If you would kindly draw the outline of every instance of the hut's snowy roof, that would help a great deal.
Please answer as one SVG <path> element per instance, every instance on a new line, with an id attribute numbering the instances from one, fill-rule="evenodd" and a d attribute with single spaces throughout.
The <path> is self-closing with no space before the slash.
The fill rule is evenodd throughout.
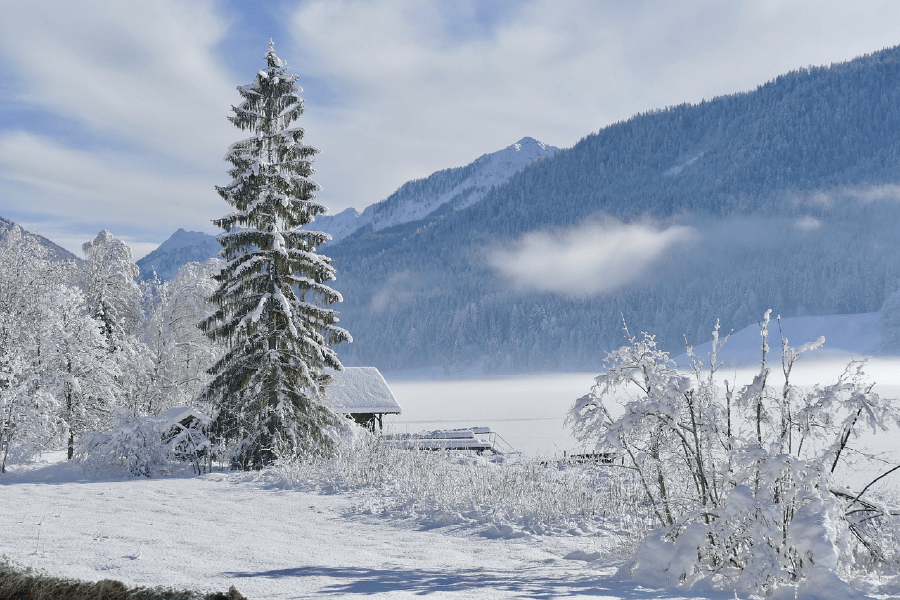
<path id="1" fill-rule="evenodd" d="M 329 406 L 338 413 L 351 414 L 371 413 L 376 414 L 401 414 L 401 409 L 381 373 L 375 367 L 345 367 L 344 371 L 336 371 L 330 372 L 334 380 L 325 388 L 325 399 Z"/>
<path id="2" fill-rule="evenodd" d="M 163 412 L 159 416 L 159 418 L 175 423 L 179 423 L 186 418 L 191 416 L 202 419 L 203 415 L 200 411 L 193 407 L 185 406 L 178 406 L 169 409 Z"/>

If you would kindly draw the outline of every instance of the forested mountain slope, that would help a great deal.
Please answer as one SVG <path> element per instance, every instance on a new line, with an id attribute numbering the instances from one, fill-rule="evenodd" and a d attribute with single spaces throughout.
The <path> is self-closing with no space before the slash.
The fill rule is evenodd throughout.
<path id="1" fill-rule="evenodd" d="M 377 232 L 360 231 L 327 249 L 339 272 L 335 287 L 343 293 L 342 322 L 353 334 L 356 342 L 340 351 L 347 364 L 372 364 L 388 371 L 442 365 L 448 372 L 471 371 L 503 372 L 597 368 L 605 350 L 621 345 L 623 315 L 633 334 L 645 329 L 657 334 L 665 348 L 681 351 L 685 337 L 694 344 L 706 341 L 717 317 L 726 329 L 739 329 L 759 319 L 767 307 L 784 316 L 877 312 L 900 278 L 900 49 L 892 48 L 842 64 L 791 72 L 750 92 L 650 112 L 605 128 L 552 157 L 533 164 L 471 206 Z"/>

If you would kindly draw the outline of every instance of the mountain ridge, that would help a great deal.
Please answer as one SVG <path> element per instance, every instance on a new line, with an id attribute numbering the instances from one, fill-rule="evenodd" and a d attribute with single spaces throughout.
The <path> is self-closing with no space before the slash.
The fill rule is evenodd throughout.
<path id="1" fill-rule="evenodd" d="M 891 288 L 900 281 L 900 114 L 900 48 L 892 48 L 845 62 L 786 73 L 749 91 L 645 113 L 606 127 L 512 177 L 475 205 L 433 219 L 350 237 L 330 250 L 339 274 L 335 287 L 345 296 L 341 319 L 357 340 L 341 354 L 351 364 L 374 364 L 387 372 L 440 365 L 451 374 L 478 365 L 487 373 L 591 369 L 622 340 L 623 315 L 631 331 L 656 333 L 666 349 L 683 351 L 685 336 L 692 342 L 706 341 L 717 317 L 731 330 L 756 322 L 768 307 L 787 317 L 878 312 Z M 588 276 L 625 282 L 579 295 L 568 292 L 563 274 L 591 260 L 603 267 Z M 517 259 L 522 272 L 545 269 L 528 279 L 497 268 L 497 254 Z M 619 248 L 603 246 L 603 239 L 621 240 Z M 552 283 L 536 289 L 536 278 Z"/>
<path id="2" fill-rule="evenodd" d="M 163 281 L 173 279 L 181 266 L 189 262 L 201 262 L 218 255 L 221 246 L 215 237 L 202 232 L 189 232 L 181 227 L 156 249 L 135 262 L 140 270 L 140 278 L 146 280 L 156 277 Z"/>
<path id="3" fill-rule="evenodd" d="M 307 228 L 327 232 L 332 236 L 331 246 L 360 231 L 380 231 L 426 217 L 436 211 L 464 208 L 480 201 L 488 191 L 535 161 L 554 155 L 558 149 L 529 137 L 525 137 L 499 151 L 484 154 L 467 165 L 438 171 L 424 178 L 407 182 L 387 198 L 368 207 L 361 213 L 350 207 L 335 215 L 321 215 Z M 155 250 L 136 262 L 142 279 L 150 279 L 155 276 L 163 280 L 174 279 L 179 267 L 188 262 L 200 262 L 217 256 L 221 247 L 214 236 L 200 232 L 187 232 L 180 228 Z"/>
<path id="4" fill-rule="evenodd" d="M 81 260 L 74 254 L 45 237 L 28 231 L 20 227 L 23 234 L 37 240 L 39 244 L 47 249 L 50 258 L 55 261 L 76 260 Z M 0 216 L 0 239 L 5 236 L 6 232 L 11 228 L 17 224 Z"/>
<path id="5" fill-rule="evenodd" d="M 536 161 L 553 156 L 559 149 L 527 136 L 498 151 L 484 154 L 465 166 L 440 170 L 426 177 L 406 182 L 388 197 L 367 207 L 360 213 L 353 208 L 349 208 L 333 216 L 328 215 L 320 216 L 309 227 L 332 234 L 332 245 L 358 231 L 362 230 L 374 232 L 424 218 L 438 210 L 461 209 L 479 202 L 492 188 L 503 184 L 513 175 Z"/>

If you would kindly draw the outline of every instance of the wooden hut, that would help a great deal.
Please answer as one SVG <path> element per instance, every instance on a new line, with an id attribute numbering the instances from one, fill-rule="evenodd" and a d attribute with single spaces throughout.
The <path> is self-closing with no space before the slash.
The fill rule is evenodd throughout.
<path id="1" fill-rule="evenodd" d="M 399 415 L 402 411 L 387 383 L 376 367 L 345 367 L 344 371 L 331 371 L 332 381 L 325 389 L 325 401 L 335 412 L 346 415 L 359 424 L 373 431 L 383 428 L 383 416 L 389 414 Z"/>

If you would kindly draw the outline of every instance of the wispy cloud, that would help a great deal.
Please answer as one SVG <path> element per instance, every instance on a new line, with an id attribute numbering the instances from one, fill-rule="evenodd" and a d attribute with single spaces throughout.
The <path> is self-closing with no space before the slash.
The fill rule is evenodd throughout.
<path id="1" fill-rule="evenodd" d="M 892 184 L 881 184 L 875 185 L 843 186 L 817 190 L 806 193 L 791 193 L 787 199 L 795 205 L 811 205 L 824 208 L 829 208 L 841 203 L 854 202 L 862 204 L 871 204 L 879 202 L 900 202 L 900 185 Z"/>
<path id="2" fill-rule="evenodd" d="M 234 89 L 213 50 L 227 31 L 222 20 L 217 17 L 211 3 L 162 0 L 149 3 L 130 3 L 95 1 L 64 3 L 38 0 L 5 4 L 0 27 L 0 51 L 20 84 L 15 101 L 48 111 L 59 118 L 73 121 L 98 135 L 138 145 L 194 165 L 207 165 L 223 156 L 229 127 L 223 115 Z"/>
<path id="3" fill-rule="evenodd" d="M 20 118 L 0 121 L 0 186 L 8 206 L 0 206 L 1 213 L 79 253 L 80 244 L 104 228 L 133 241 L 137 258 L 180 227 L 214 230 L 209 221 L 228 207 L 220 206 L 212 185 L 227 182 L 222 155 L 236 137 L 225 118 L 235 91 L 215 49 L 227 31 L 212 2 L 183 3 L 170 0 L 138 4 L 92 0 L 76 3 L 37 1 L 4 5 L 4 17 L 0 21 L 0 61 L 8 78 L 1 93 L 4 107 Z"/>
<path id="4" fill-rule="evenodd" d="M 822 222 L 816 218 L 808 215 L 799 218 L 794 221 L 794 229 L 801 231 L 813 231 L 822 227 Z"/>
<path id="5" fill-rule="evenodd" d="M 94 152 L 69 148 L 47 138 L 23 132 L 0 133 L 0 179 L 27 187 L 30 201 L 27 205 L 18 207 L 19 221 L 27 227 L 44 223 L 34 229 L 49 237 L 65 231 L 67 235 L 50 238 L 77 253 L 82 242 L 92 238 L 101 229 L 106 228 L 121 235 L 153 229 L 155 220 L 178 213 L 180 226 L 190 228 L 209 229 L 209 219 L 223 208 L 212 186 L 189 176 L 181 176 L 176 172 L 170 172 L 163 176 L 137 156 L 106 151 Z"/>
<path id="6" fill-rule="evenodd" d="M 574 0 L 562 7 L 553 0 L 495 3 L 503 8 L 489 18 L 477 13 L 484 2 L 423 2 L 416 0 L 312 0 L 296 5 L 291 30 L 295 36 L 289 59 L 307 81 L 311 98 L 320 82 L 326 83 L 337 101 L 327 106 L 309 105 L 310 140 L 325 150 L 319 161 L 324 200 L 335 209 L 350 205 L 361 208 L 388 195 L 405 180 L 426 176 L 437 169 L 464 164 L 482 153 L 499 149 L 527 134 L 563 148 L 603 126 L 647 110 L 747 90 L 791 69 L 844 60 L 897 42 L 890 18 L 900 19 L 900 6 L 884 2 L 867 5 L 867 11 L 836 1 L 803 0 L 791 3 L 749 0 L 725 3 L 709 0 L 675 3 Z M 360 166 L 370 165 L 360 178 Z"/>
<path id="7" fill-rule="evenodd" d="M 375 290 L 368 309 L 374 313 L 380 313 L 390 306 L 399 303 L 404 303 L 412 298 L 426 287 L 422 279 L 414 277 L 409 271 L 403 271 L 398 273 L 393 274 L 384 285 Z"/>
<path id="8" fill-rule="evenodd" d="M 626 223 L 610 220 L 603 222 L 589 222 L 567 230 L 531 232 L 509 247 L 496 249 L 489 254 L 490 265 L 513 283 L 523 288 L 573 297 L 595 296 L 613 292 L 641 278 L 668 251 L 678 245 L 688 242 L 696 232 L 693 228 L 679 225 L 663 227 L 644 222 Z"/>

